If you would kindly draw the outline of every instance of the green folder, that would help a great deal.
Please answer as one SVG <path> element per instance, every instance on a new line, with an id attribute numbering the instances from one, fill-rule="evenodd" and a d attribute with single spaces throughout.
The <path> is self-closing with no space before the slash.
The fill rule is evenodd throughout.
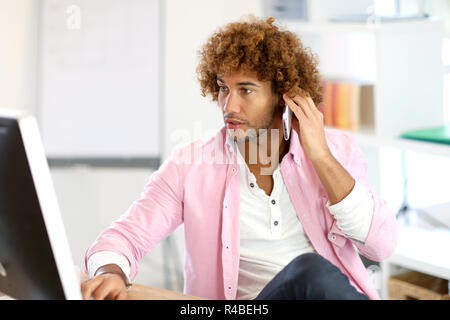
<path id="1" fill-rule="evenodd" d="M 411 130 L 403 133 L 400 137 L 408 139 L 420 140 L 445 144 L 450 144 L 450 123 L 445 125 L 436 127 Z"/>

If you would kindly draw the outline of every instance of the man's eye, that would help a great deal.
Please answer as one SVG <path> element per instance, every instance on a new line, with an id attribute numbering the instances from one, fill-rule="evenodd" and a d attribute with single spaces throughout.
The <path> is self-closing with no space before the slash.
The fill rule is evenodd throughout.
<path id="1" fill-rule="evenodd" d="M 249 94 L 253 91 L 251 89 L 245 88 L 240 89 L 243 91 L 241 92 L 244 92 L 245 94 Z"/>

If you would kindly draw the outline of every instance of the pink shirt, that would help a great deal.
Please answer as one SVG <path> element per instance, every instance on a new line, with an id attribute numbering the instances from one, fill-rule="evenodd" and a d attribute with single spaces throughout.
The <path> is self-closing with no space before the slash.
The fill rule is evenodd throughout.
<path id="1" fill-rule="evenodd" d="M 183 222 L 185 233 L 185 281 L 184 292 L 191 295 L 214 299 L 235 299 L 238 284 L 240 237 L 240 187 L 237 158 L 226 142 L 226 130 L 224 126 L 215 137 L 199 140 L 177 149 L 171 155 L 151 177 L 139 199 L 135 201 L 124 215 L 101 234 L 87 251 L 85 259 L 86 263 L 91 255 L 100 251 L 112 251 L 127 257 L 131 268 L 130 279 L 137 275 L 139 261 Z M 353 285 L 372 299 L 380 299 L 354 246 L 365 256 L 371 260 L 380 261 L 392 254 L 396 245 L 397 229 L 394 213 L 388 209 L 386 202 L 374 193 L 367 178 L 367 162 L 357 143 L 355 136 L 334 128 L 325 128 L 326 139 L 333 155 L 355 180 L 370 190 L 374 201 L 372 222 L 365 243 L 346 238 L 327 208 L 328 196 L 317 175 L 311 162 L 304 152 L 296 132 L 292 130 L 289 152 L 280 163 L 281 172 L 294 207 L 305 232 L 316 252 L 326 258 L 348 276 Z"/>

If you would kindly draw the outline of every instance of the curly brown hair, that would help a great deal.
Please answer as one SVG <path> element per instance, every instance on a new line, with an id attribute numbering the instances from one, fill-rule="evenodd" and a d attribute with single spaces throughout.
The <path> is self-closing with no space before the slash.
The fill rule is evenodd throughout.
<path id="1" fill-rule="evenodd" d="M 280 28 L 274 25 L 275 18 L 259 19 L 251 15 L 248 22 L 233 22 L 217 30 L 208 40 L 199 52 L 200 59 L 197 69 L 197 77 L 200 83 L 203 97 L 211 93 L 213 101 L 217 101 L 219 90 L 216 78 L 218 74 L 224 75 L 238 71 L 251 72 L 255 73 L 260 81 L 271 81 L 273 92 L 281 96 L 284 92 L 290 95 L 297 93 L 298 86 L 309 94 L 317 107 L 322 101 L 322 79 L 317 67 L 319 60 L 309 47 L 305 47 L 295 33 Z"/>

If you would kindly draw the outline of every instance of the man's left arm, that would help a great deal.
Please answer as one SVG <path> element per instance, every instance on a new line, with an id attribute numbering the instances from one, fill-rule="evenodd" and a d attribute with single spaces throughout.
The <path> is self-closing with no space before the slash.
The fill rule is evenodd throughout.
<path id="1" fill-rule="evenodd" d="M 388 207 L 386 202 L 373 192 L 367 177 L 367 162 L 365 156 L 360 149 L 353 134 L 348 136 L 352 152 L 346 169 L 331 155 L 312 161 L 318 176 L 326 191 L 329 199 L 327 206 L 336 221 L 338 227 L 346 237 L 352 240 L 361 253 L 371 260 L 380 261 L 391 255 L 395 247 L 397 232 L 395 215 Z"/>
<path id="2" fill-rule="evenodd" d="M 312 160 L 315 170 L 319 178 L 327 193 L 329 199 L 330 205 L 333 205 L 340 202 L 349 195 L 354 188 L 356 181 L 348 172 L 334 157 L 331 153 L 328 156 L 319 158 L 315 160 Z"/>
<path id="3" fill-rule="evenodd" d="M 367 162 L 365 156 L 358 146 L 355 135 L 344 135 L 342 143 L 346 144 L 350 153 L 348 160 L 343 166 L 333 155 L 329 148 L 324 129 L 324 120 L 323 115 L 318 109 L 308 92 L 298 87 L 298 93 L 291 97 L 286 94 L 283 95 L 283 99 L 293 111 L 297 120 L 292 122 L 292 128 L 297 131 L 303 149 L 313 164 L 318 176 L 328 195 L 331 206 L 336 206 L 330 209 L 330 214 L 333 208 L 340 207 L 340 212 L 335 212 L 336 224 L 345 230 L 347 226 L 350 233 L 349 237 L 363 255 L 372 260 L 377 261 L 383 260 L 392 254 L 396 245 L 397 233 L 397 227 L 395 215 L 388 207 L 386 202 L 373 192 L 367 177 Z M 351 202 L 348 198 L 357 199 Z M 347 225 L 350 220 L 351 228 Z"/>

